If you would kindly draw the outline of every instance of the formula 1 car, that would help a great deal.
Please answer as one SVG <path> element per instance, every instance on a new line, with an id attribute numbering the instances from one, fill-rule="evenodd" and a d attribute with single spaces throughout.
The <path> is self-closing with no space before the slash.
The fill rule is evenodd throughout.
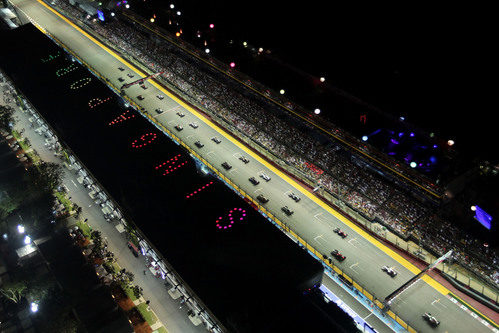
<path id="1" fill-rule="evenodd" d="M 335 234 L 336 233 L 343 238 L 346 238 L 348 235 L 339 228 L 335 228 L 337 229 L 334 229 Z"/>
<path id="2" fill-rule="evenodd" d="M 428 322 L 432 327 L 435 327 L 439 325 L 440 323 L 436 318 L 431 315 L 431 313 L 425 312 L 423 316 L 422 314 L 422 318 Z"/>
<path id="3" fill-rule="evenodd" d="M 392 267 L 384 266 L 382 267 L 382 271 L 386 272 L 386 273 L 392 277 L 394 277 L 398 274 Z"/>
<path id="4" fill-rule="evenodd" d="M 336 248 L 335 250 L 331 252 L 331 255 L 339 261 L 343 261 L 347 258 L 345 256 L 340 253 Z"/>

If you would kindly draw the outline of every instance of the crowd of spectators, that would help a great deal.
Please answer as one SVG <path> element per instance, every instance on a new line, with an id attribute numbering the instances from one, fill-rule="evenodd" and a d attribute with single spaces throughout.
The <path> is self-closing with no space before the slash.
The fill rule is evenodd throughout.
<path id="1" fill-rule="evenodd" d="M 413 235 L 422 245 L 440 256 L 450 249 L 454 249 L 460 262 L 480 273 L 490 281 L 498 282 L 497 258 L 493 250 L 483 256 L 480 242 L 476 240 L 464 244 L 460 241 L 467 236 L 454 225 L 435 216 L 430 206 L 421 202 L 366 167 L 366 163 L 339 143 L 332 140 L 326 144 L 320 142 L 316 135 L 310 135 L 309 127 L 297 125 L 295 119 L 291 119 L 275 106 L 263 103 L 260 96 L 253 97 L 241 91 L 241 87 L 209 70 L 205 64 L 184 52 L 168 41 L 149 38 L 129 25 L 119 20 L 114 20 L 104 25 L 90 21 L 85 22 L 99 35 L 120 51 L 138 60 L 152 72 L 165 71 L 161 78 L 180 92 L 190 100 L 198 104 L 207 112 L 226 122 L 227 127 L 237 129 L 237 135 L 250 139 L 287 164 L 307 177 L 309 181 L 320 185 L 328 192 L 369 219 L 378 221 L 395 233 L 406 239 Z M 77 17 L 82 15 L 77 9 L 61 2 L 66 11 Z M 478 256 L 473 253 L 474 245 L 477 249 Z"/>

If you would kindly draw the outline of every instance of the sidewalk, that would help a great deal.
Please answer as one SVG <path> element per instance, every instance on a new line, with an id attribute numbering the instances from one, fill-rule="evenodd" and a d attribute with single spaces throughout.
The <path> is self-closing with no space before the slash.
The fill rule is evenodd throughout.
<path id="1" fill-rule="evenodd" d="M 203 325 L 194 326 L 188 317 L 186 307 L 182 307 L 179 300 L 173 300 L 164 284 L 163 280 L 153 276 L 147 268 L 142 256 L 136 258 L 128 248 L 125 234 L 118 231 L 113 224 L 106 221 L 100 206 L 91 199 L 85 187 L 78 182 L 76 172 L 65 167 L 61 159 L 56 157 L 45 141 L 45 137 L 35 132 L 39 125 L 31 126 L 30 114 L 16 106 L 14 98 L 10 98 L 10 103 L 6 103 L 3 98 L 4 84 L 0 84 L 0 104 L 4 105 L 8 104 L 15 109 L 16 124 L 15 129 L 19 131 L 25 129 L 23 136 L 29 139 L 32 147 L 39 155 L 43 161 L 61 164 L 64 170 L 63 183 L 68 189 L 68 194 L 72 202 L 83 208 L 81 219 L 88 219 L 88 224 L 92 229 L 101 231 L 103 238 L 107 242 L 109 250 L 114 253 L 119 265 L 135 275 L 133 283 L 143 288 L 143 301 L 137 304 L 145 304 L 146 299 L 150 301 L 150 309 L 159 320 L 151 326 L 155 332 L 207 332 Z"/>

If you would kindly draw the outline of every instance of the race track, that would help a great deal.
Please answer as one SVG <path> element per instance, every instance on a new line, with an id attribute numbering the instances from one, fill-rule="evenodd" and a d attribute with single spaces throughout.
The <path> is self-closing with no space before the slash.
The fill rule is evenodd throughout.
<path id="1" fill-rule="evenodd" d="M 327 206 L 297 183 L 265 161 L 221 129 L 160 86 L 148 82 L 146 91 L 136 85 L 127 89 L 126 94 L 192 148 L 244 190 L 255 198 L 259 194 L 264 194 L 270 201 L 264 205 L 291 229 L 305 239 L 316 249 L 322 253 L 328 254 L 336 248 L 347 257 L 342 263 L 334 262 L 347 274 L 381 300 L 417 273 L 418 269 Z M 391 309 L 417 331 L 455 332 L 487 332 L 492 329 L 471 316 L 448 298 L 446 289 L 431 278 L 425 277 L 395 300 Z M 34 0 L 13 0 L 12 3 L 19 8 L 18 14 L 25 13 L 45 29 L 55 36 L 116 86 L 122 86 L 117 77 L 123 77 L 128 83 L 144 75 L 113 52 L 87 36 L 42 4 Z M 420 316 L 426 311 L 430 312 L 442 322 L 439 327 L 432 330 Z M 380 269 L 384 265 L 394 267 L 399 274 L 393 279 Z M 349 235 L 344 239 L 332 231 L 338 226 Z M 280 209 L 286 205 L 295 212 L 289 218 Z M 302 197 L 299 202 L 293 201 L 288 195 L 291 191 Z M 248 177 L 254 177 L 261 182 L 257 185 L 253 185 L 248 181 Z M 263 172 L 270 176 L 271 180 L 267 182 L 258 176 Z M 224 170 L 221 165 L 225 161 L 233 167 L 228 171 Z M 251 161 L 246 164 L 238 159 L 242 154 Z M 201 149 L 193 144 L 199 140 L 205 145 Z M 222 141 L 218 144 L 210 139 L 216 136 Z M 196 123 L 200 126 L 195 129 L 190 126 L 191 121 Z M 173 126 L 182 125 L 183 131 L 177 131 Z M 165 111 L 158 115 L 154 110 L 160 108 Z M 126 77 L 127 72 L 136 76 L 132 79 Z M 146 98 L 140 102 L 136 97 L 142 95 Z M 157 98 L 158 93 L 166 97 L 162 100 Z M 184 118 L 176 114 L 180 111 L 185 114 Z M 126 68 L 124 72 L 117 70 L 120 66 Z"/>

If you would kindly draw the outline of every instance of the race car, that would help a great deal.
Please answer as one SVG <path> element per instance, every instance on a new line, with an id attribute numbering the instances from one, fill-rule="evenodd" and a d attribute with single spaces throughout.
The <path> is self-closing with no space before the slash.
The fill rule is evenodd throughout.
<path id="1" fill-rule="evenodd" d="M 181 118 L 185 116 L 185 114 L 179 111 L 176 113 L 180 118 L 181 116 Z"/>
<path id="2" fill-rule="evenodd" d="M 200 148 L 204 147 L 204 143 L 203 145 L 199 140 L 195 142 L 195 145 L 199 148 Z"/>
<path id="3" fill-rule="evenodd" d="M 121 71 L 122 71 L 126 70 L 122 67 L 119 67 L 117 68 Z"/>
<path id="4" fill-rule="evenodd" d="M 162 95 L 158 95 L 156 96 L 159 100 L 163 100 L 164 98 L 164 96 Z"/>
<path id="5" fill-rule="evenodd" d="M 148 87 L 144 85 L 140 85 L 142 89 L 146 90 L 147 88 L 148 90 Z"/>
<path id="6" fill-rule="evenodd" d="M 239 159 L 240 160 L 244 162 L 245 164 L 249 163 L 249 160 L 244 156 L 240 156 Z"/>
<path id="7" fill-rule="evenodd" d="M 158 115 L 159 114 L 163 113 L 163 110 L 160 108 L 156 108 L 155 111 Z"/>
<path id="8" fill-rule="evenodd" d="M 226 162 L 223 162 L 222 165 L 224 168 L 224 169 L 229 170 L 233 167 L 232 166 Z"/>
<path id="9" fill-rule="evenodd" d="M 334 229 L 335 234 L 336 233 L 343 238 L 346 238 L 348 235 L 339 228 L 335 228 L 337 229 Z"/>
<path id="10" fill-rule="evenodd" d="M 264 194 L 259 194 L 257 197 L 258 200 L 263 203 L 266 203 L 270 200 L 263 195 Z"/>
<path id="11" fill-rule="evenodd" d="M 422 314 L 423 319 L 427 321 L 431 326 L 435 327 L 439 325 L 440 323 L 435 317 L 430 314 L 432 313 L 425 312 L 423 316 Z"/>
<path id="12" fill-rule="evenodd" d="M 261 173 L 260 176 L 260 177 L 266 181 L 267 182 L 271 180 L 271 178 L 267 175 L 265 173 Z"/>
<path id="13" fill-rule="evenodd" d="M 384 266 L 382 267 L 382 271 L 386 272 L 386 273 L 392 277 L 394 277 L 398 274 L 392 267 Z"/>
<path id="14" fill-rule="evenodd" d="M 124 79 L 121 77 L 119 77 L 118 80 L 120 82 L 124 82 Z"/>
<path id="15" fill-rule="evenodd" d="M 221 143 L 221 140 L 216 137 L 213 137 L 212 140 L 213 141 L 217 144 Z"/>
<path id="16" fill-rule="evenodd" d="M 144 100 L 144 97 L 142 95 L 138 95 L 137 98 L 140 100 Z"/>
<path id="17" fill-rule="evenodd" d="M 183 129 L 184 128 L 180 125 L 176 125 L 175 128 L 177 131 L 182 131 Z"/>
<path id="18" fill-rule="evenodd" d="M 347 258 L 345 256 L 340 253 L 337 249 L 336 249 L 331 252 L 331 255 L 339 261 L 343 261 Z"/>
<path id="19" fill-rule="evenodd" d="M 297 196 L 297 195 L 292 192 L 290 192 L 289 195 L 289 197 L 293 199 L 295 202 L 299 202 L 301 199 L 301 198 Z"/>
<path id="20" fill-rule="evenodd" d="M 130 78 L 133 78 L 135 76 L 133 74 L 129 73 L 126 75 Z"/>
<path id="21" fill-rule="evenodd" d="M 286 206 L 282 207 L 281 209 L 286 215 L 290 216 L 295 212 L 293 211 Z"/>
<path id="22" fill-rule="evenodd" d="M 259 183 L 260 182 L 253 177 L 250 177 L 249 180 L 253 185 L 258 185 Z"/>

